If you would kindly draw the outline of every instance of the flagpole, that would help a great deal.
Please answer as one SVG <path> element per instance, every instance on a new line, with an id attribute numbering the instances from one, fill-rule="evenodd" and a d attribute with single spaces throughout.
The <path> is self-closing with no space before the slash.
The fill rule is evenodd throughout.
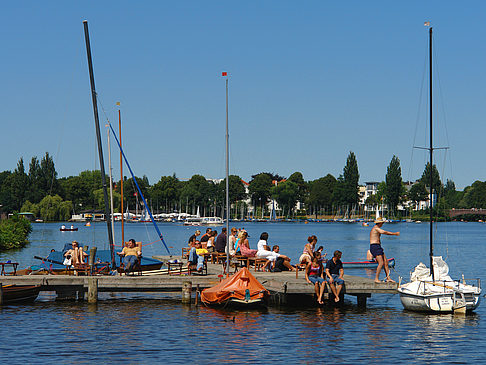
<path id="1" fill-rule="evenodd" d="M 227 277 L 229 274 L 229 233 L 230 235 L 229 224 L 230 213 L 229 204 L 229 142 L 228 109 L 228 81 L 227 72 L 223 72 L 222 74 L 226 79 L 226 139 L 225 137 L 226 143 L 226 202 L 226 271 Z"/>

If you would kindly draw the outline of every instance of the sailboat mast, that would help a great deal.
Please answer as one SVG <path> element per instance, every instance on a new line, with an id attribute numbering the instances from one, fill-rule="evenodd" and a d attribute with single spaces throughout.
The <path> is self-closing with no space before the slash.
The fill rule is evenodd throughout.
<path id="1" fill-rule="evenodd" d="M 97 97 L 94 78 L 90 45 L 88 27 L 88 23 L 85 19 L 83 22 L 87 55 L 89 72 L 91 89 L 96 132 L 101 173 L 104 197 L 105 209 L 105 216 L 107 224 L 108 236 L 111 254 L 112 268 L 116 268 L 113 237 L 111 229 L 111 220 L 109 208 L 109 201 L 108 197 L 103 155 L 101 140 L 99 121 L 97 103 Z"/>
<path id="2" fill-rule="evenodd" d="M 120 183 L 121 197 L 121 214 L 122 212 L 121 221 L 121 229 L 122 243 L 122 247 L 124 247 L 124 241 L 125 243 L 124 236 L 124 207 L 123 180 L 123 167 L 122 152 L 120 148 L 120 171 L 121 179 Z M 119 139 L 120 145 L 122 144 L 121 131 L 121 112 L 119 107 L 118 111 L 119 121 L 118 120 L 119 126 Z M 118 101 L 117 105 L 119 106 L 120 104 Z"/>
<path id="3" fill-rule="evenodd" d="M 229 223 L 230 212 L 229 205 L 229 137 L 228 114 L 228 77 L 226 77 L 226 238 L 226 273 L 229 274 L 229 234 L 230 236 Z"/>
<path id="4" fill-rule="evenodd" d="M 432 212 L 433 204 L 433 121 L 433 113 L 432 100 L 433 94 L 432 90 L 433 86 L 432 79 L 433 72 L 432 71 L 432 58 L 433 54 L 432 49 L 432 26 L 429 30 L 429 84 L 430 82 L 429 91 L 429 109 L 430 137 L 430 147 L 429 151 L 430 155 L 430 207 L 430 235 L 429 239 L 430 245 L 429 251 L 430 259 L 430 267 L 432 275 L 432 279 L 435 280 L 434 270 L 433 263 L 433 210 Z"/>
<path id="5" fill-rule="evenodd" d="M 111 156 L 110 135 L 110 131 L 108 126 L 107 131 L 107 146 L 108 150 L 109 168 L 110 189 L 110 200 L 111 226 L 113 238 L 115 241 L 114 217 L 113 214 L 114 210 L 113 199 L 113 184 L 112 173 Z"/>

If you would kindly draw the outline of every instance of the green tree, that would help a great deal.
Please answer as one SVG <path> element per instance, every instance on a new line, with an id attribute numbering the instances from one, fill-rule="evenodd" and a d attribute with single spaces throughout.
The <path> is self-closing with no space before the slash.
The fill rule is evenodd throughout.
<path id="1" fill-rule="evenodd" d="M 359 198 L 358 194 L 359 190 L 359 175 L 358 166 L 355 154 L 351 151 L 348 156 L 346 164 L 343 170 L 342 189 L 342 193 L 343 195 L 342 200 L 344 204 L 351 205 L 357 205 Z"/>
<path id="2" fill-rule="evenodd" d="M 298 184 L 289 180 L 285 180 L 287 181 L 282 181 L 275 186 L 272 187 L 271 192 L 273 198 L 277 201 L 278 205 L 282 208 L 289 214 L 293 211 L 298 200 L 299 188 Z"/>
<path id="3" fill-rule="evenodd" d="M 31 225 L 29 221 L 23 217 L 19 216 L 18 214 L 14 214 L 11 218 L 4 220 L 0 222 L 0 250 L 5 250 L 17 248 L 24 246 L 28 242 L 27 239 L 32 230 Z"/>
<path id="4" fill-rule="evenodd" d="M 385 201 L 391 211 L 395 211 L 395 210 L 399 203 L 403 188 L 402 184 L 402 180 L 400 162 L 398 158 L 394 155 L 387 169 L 386 177 L 385 182 L 385 189 L 384 193 L 385 197 Z"/>
<path id="5" fill-rule="evenodd" d="M 4 202 L 2 203 L 6 211 L 13 212 L 19 212 L 25 200 L 28 189 L 28 177 L 25 172 L 23 158 L 20 158 L 17 164 L 17 167 L 15 171 L 7 177 L 6 177 L 2 186 L 2 190 L 5 190 Z"/>
<path id="6" fill-rule="evenodd" d="M 229 175 L 229 196 L 230 204 L 234 204 L 241 200 L 246 199 L 245 187 L 240 176 L 234 175 Z M 226 194 L 226 179 L 224 179 L 218 184 L 217 189 L 218 200 L 224 205 Z"/>
<path id="7" fill-rule="evenodd" d="M 126 208 L 127 204 L 132 210 L 136 207 L 137 197 L 138 197 L 139 208 L 143 207 L 143 202 L 140 196 L 137 188 L 133 179 L 134 178 L 130 178 L 125 180 L 123 185 L 124 189 L 124 199 L 125 201 L 124 205 Z M 146 176 L 141 178 L 139 177 L 135 177 L 138 184 L 142 193 L 146 200 L 150 199 L 149 192 L 149 184 L 148 180 Z M 120 190 L 120 184 L 117 184 L 117 192 L 121 191 Z"/>
<path id="8" fill-rule="evenodd" d="M 413 185 L 412 186 L 408 194 L 409 199 L 416 204 L 417 204 L 421 201 L 429 200 L 428 199 L 428 193 L 426 188 L 424 184 L 420 181 L 419 181 Z"/>
<path id="9" fill-rule="evenodd" d="M 253 201 L 257 204 L 266 204 L 269 200 L 271 196 L 271 189 L 273 185 L 271 176 L 267 173 L 261 173 L 254 176 L 250 183 L 249 188 L 249 192 Z"/>
<path id="10" fill-rule="evenodd" d="M 432 181 L 434 189 L 434 193 L 442 190 L 442 185 L 439 172 L 438 171 L 435 164 L 434 163 L 432 170 Z M 421 178 L 420 177 L 420 182 L 424 184 L 425 187 L 430 187 L 430 179 L 431 173 L 430 162 L 428 162 L 425 167 L 424 171 Z"/>
<path id="11" fill-rule="evenodd" d="M 57 174 L 53 158 L 46 152 L 40 163 L 40 168 L 37 175 L 35 176 L 36 180 L 30 182 L 36 184 L 45 197 L 46 194 L 54 195 L 59 193 L 59 185 L 57 181 Z"/>
<path id="12" fill-rule="evenodd" d="M 332 205 L 333 201 L 333 194 L 337 181 L 333 175 L 329 174 L 325 176 L 310 182 L 309 185 L 309 197 L 308 201 L 309 205 L 320 207 L 328 207 Z"/>
<path id="13" fill-rule="evenodd" d="M 41 178 L 41 168 L 38 159 L 34 156 L 31 160 L 29 167 L 28 182 L 29 180 L 29 187 L 26 198 L 33 203 L 39 203 L 44 196 L 46 195 L 46 191 L 43 190 L 40 185 L 39 182 Z"/>
<path id="14" fill-rule="evenodd" d="M 306 201 L 308 194 L 308 185 L 305 181 L 301 172 L 294 172 L 294 173 L 290 175 L 287 181 L 291 181 L 298 185 L 297 201 L 303 203 Z"/>
<path id="15" fill-rule="evenodd" d="M 456 190 L 455 183 L 451 180 L 448 179 L 444 187 L 444 208 L 450 209 L 453 208 L 458 208 L 461 200 L 463 196 L 462 192 Z"/>
<path id="16" fill-rule="evenodd" d="M 182 202 L 188 202 L 190 206 L 197 208 L 198 207 L 202 209 L 207 206 L 210 200 L 214 193 L 214 184 L 207 181 L 205 177 L 201 175 L 195 175 L 191 176 L 191 179 L 184 184 L 181 190 L 181 198 Z"/>
<path id="17" fill-rule="evenodd" d="M 464 192 L 464 199 L 467 208 L 486 208 L 486 182 L 475 181 L 471 186 L 466 188 Z"/>
<path id="18" fill-rule="evenodd" d="M 22 206 L 20 212 L 28 212 L 33 213 L 34 217 L 36 217 L 36 218 L 40 216 L 39 213 L 39 208 L 38 204 L 31 203 L 28 199 Z"/>
<path id="19" fill-rule="evenodd" d="M 180 192 L 182 186 L 180 182 L 175 175 L 169 176 L 162 176 L 159 181 L 150 188 L 150 195 L 153 202 L 156 202 L 158 209 L 162 205 L 167 208 L 173 206 L 173 204 L 179 200 Z M 172 209 L 169 209 L 170 212 Z"/>

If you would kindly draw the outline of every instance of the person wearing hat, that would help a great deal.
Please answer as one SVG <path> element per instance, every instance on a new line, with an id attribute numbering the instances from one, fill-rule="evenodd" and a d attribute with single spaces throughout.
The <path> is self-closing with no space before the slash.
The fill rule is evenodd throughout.
<path id="1" fill-rule="evenodd" d="M 383 267 L 386 275 L 386 282 L 395 282 L 390 277 L 390 272 L 387 259 L 381 246 L 381 234 L 399 236 L 401 232 L 392 232 L 386 231 L 381 228 L 385 222 L 385 218 L 379 217 L 374 221 L 375 225 L 371 230 L 370 235 L 370 251 L 372 255 L 378 263 L 375 280 L 376 284 L 380 282 L 379 277 L 380 272 Z"/>

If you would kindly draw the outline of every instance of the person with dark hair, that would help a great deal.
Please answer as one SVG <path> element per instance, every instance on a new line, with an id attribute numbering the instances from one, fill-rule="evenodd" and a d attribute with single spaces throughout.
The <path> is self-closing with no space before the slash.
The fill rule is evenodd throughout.
<path id="1" fill-rule="evenodd" d="M 260 239 L 257 245 L 257 252 L 256 257 L 258 258 L 265 259 L 269 260 L 273 262 L 281 255 L 270 250 L 270 247 L 268 246 L 267 241 L 269 236 L 267 232 L 263 232 L 260 237 Z"/>
<path id="2" fill-rule="evenodd" d="M 307 264 L 305 271 L 305 278 L 308 284 L 314 284 L 318 304 L 323 304 L 322 298 L 324 290 L 325 285 L 325 281 L 323 276 L 323 272 L 322 265 L 319 260 L 320 258 L 320 254 L 316 253 L 313 258 L 311 262 Z"/>
<path id="3" fill-rule="evenodd" d="M 344 283 L 343 277 L 344 273 L 343 266 L 341 260 L 342 252 L 337 249 L 334 253 L 333 258 L 327 261 L 325 270 L 326 276 L 326 281 L 328 282 L 331 289 L 335 297 L 335 303 L 340 301 L 339 293 L 340 294 L 342 287 Z"/>
<path id="4" fill-rule="evenodd" d="M 272 248 L 272 251 L 280 255 L 275 261 L 273 268 L 271 271 L 275 272 L 288 271 L 293 271 L 294 267 L 290 264 L 290 258 L 284 255 L 280 254 L 278 245 L 274 245 Z M 268 261 L 268 263 L 272 262 Z"/>
<path id="5" fill-rule="evenodd" d="M 210 252 L 214 252 L 214 244 L 218 233 L 217 230 L 211 230 L 211 232 L 209 234 L 209 238 L 206 244 L 202 243 L 202 247 L 207 249 Z"/>
<path id="6" fill-rule="evenodd" d="M 212 234 L 210 234 L 212 230 L 211 228 L 207 228 L 205 234 L 201 236 L 200 242 L 204 245 L 206 242 L 206 245 L 208 241 L 211 235 Z"/>
<path id="7" fill-rule="evenodd" d="M 130 272 L 134 265 L 136 265 L 139 261 L 139 257 L 141 256 L 141 252 L 139 248 L 137 246 L 136 248 L 136 243 L 134 239 L 130 239 L 128 242 L 127 246 L 123 248 L 122 252 L 118 252 L 118 255 L 123 256 L 123 260 L 124 268 L 126 273 Z"/>
<path id="8" fill-rule="evenodd" d="M 188 246 L 191 247 L 197 242 L 200 242 L 197 240 L 197 236 L 201 234 L 200 230 L 196 230 L 194 234 L 190 236 L 190 237 L 188 241 Z"/>
<path id="9" fill-rule="evenodd" d="M 221 232 L 222 233 L 217 236 L 214 246 L 215 246 L 215 250 L 220 253 L 224 253 L 225 251 L 227 239 L 226 231 L 226 227 L 223 227 Z"/>
<path id="10" fill-rule="evenodd" d="M 231 227 L 231 232 L 229 238 L 229 252 L 232 257 L 235 253 L 237 236 L 238 231 L 237 230 L 234 226 L 232 229 Z"/>
<path id="11" fill-rule="evenodd" d="M 314 255 L 314 251 L 317 241 L 317 237 L 314 235 L 310 236 L 309 236 L 307 240 L 308 242 L 309 243 L 305 244 L 303 252 L 299 259 L 299 263 L 302 264 L 306 264 L 311 263 Z"/>

